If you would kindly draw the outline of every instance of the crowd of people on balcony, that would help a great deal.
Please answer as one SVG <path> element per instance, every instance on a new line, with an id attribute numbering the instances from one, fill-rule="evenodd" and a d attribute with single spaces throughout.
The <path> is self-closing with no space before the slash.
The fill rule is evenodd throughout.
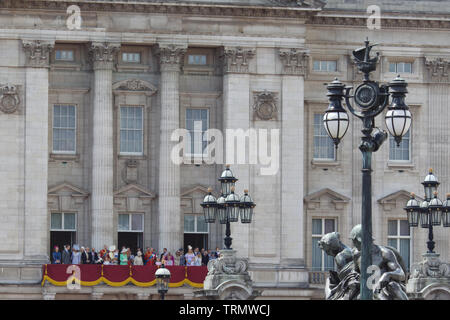
<path id="1" fill-rule="evenodd" d="M 95 248 L 81 247 L 75 244 L 72 249 L 70 245 L 65 245 L 62 251 L 55 245 L 51 260 L 52 264 L 92 264 L 115 265 L 154 265 L 158 266 L 162 265 L 167 266 L 206 266 L 210 260 L 218 259 L 220 252 L 218 247 L 215 251 L 197 248 L 193 249 L 189 244 L 186 254 L 182 248 L 178 249 L 174 255 L 165 248 L 160 254 L 153 248 L 147 247 L 144 253 L 139 247 L 134 255 L 129 248 L 123 246 L 120 251 L 114 245 L 109 247 L 105 246 L 100 251 L 96 251 Z"/>

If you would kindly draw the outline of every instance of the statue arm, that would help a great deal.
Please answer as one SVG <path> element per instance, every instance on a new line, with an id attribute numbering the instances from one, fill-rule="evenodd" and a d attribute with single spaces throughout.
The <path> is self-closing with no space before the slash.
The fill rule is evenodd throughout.
<path id="1" fill-rule="evenodd" d="M 380 279 L 380 283 L 382 281 L 387 283 L 392 280 L 399 282 L 401 282 L 405 280 L 406 276 L 403 270 L 392 251 L 388 250 L 384 251 L 383 249 L 383 259 L 388 262 L 386 263 L 388 271 L 383 274 Z"/>

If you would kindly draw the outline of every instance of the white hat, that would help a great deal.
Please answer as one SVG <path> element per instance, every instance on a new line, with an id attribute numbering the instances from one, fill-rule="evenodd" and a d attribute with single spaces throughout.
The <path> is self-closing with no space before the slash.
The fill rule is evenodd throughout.
<path id="1" fill-rule="evenodd" d="M 120 252 L 123 253 L 127 253 L 127 249 L 124 249 Z"/>

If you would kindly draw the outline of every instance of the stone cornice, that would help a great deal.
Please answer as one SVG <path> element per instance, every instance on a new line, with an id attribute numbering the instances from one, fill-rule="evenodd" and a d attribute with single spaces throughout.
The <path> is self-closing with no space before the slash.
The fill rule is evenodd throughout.
<path id="1" fill-rule="evenodd" d="M 26 57 L 26 66 L 31 67 L 49 68 L 49 56 L 54 47 L 54 42 L 45 41 L 37 40 L 22 40 L 23 49 L 24 49 Z"/>
<path id="2" fill-rule="evenodd" d="M 305 19 L 311 14 L 321 11 L 320 6 L 316 8 L 305 3 L 310 1 L 274 0 L 272 2 L 280 2 L 271 6 L 219 4 L 209 4 L 169 2 L 152 2 L 130 1 L 131 2 L 106 0 L 86 1 L 82 2 L 76 1 L 54 0 L 0 0 L 0 8 L 17 9 L 25 9 L 60 10 L 65 12 L 69 5 L 75 4 L 80 7 L 81 12 L 135 12 L 144 13 L 177 14 L 219 16 L 263 17 L 277 17 L 284 18 Z M 295 6 L 285 5 L 281 5 L 282 2 L 288 2 L 291 1 L 299 4 Z M 300 5 L 303 1 L 306 5 Z"/>
<path id="3" fill-rule="evenodd" d="M 382 16 L 380 20 L 381 26 L 381 30 L 386 29 L 409 29 L 413 28 L 424 29 L 450 29 L 450 19 L 446 16 L 423 17 L 423 15 L 419 16 L 406 16 L 399 14 L 398 15 Z M 327 12 L 322 14 L 314 15 L 310 15 L 306 21 L 307 25 L 347 26 L 359 27 L 363 26 L 366 27 L 368 15 L 353 15 L 342 12 L 332 14 Z"/>
<path id="4" fill-rule="evenodd" d="M 249 62 L 255 55 L 257 51 L 253 48 L 231 47 L 224 47 L 221 57 L 223 64 L 223 69 L 224 73 L 249 73 Z"/>
<path id="5" fill-rule="evenodd" d="M 425 57 L 425 65 L 428 70 L 429 81 L 434 82 L 446 83 L 450 82 L 449 74 L 450 64 L 450 57 L 445 58 L 439 57 Z"/>
<path id="6" fill-rule="evenodd" d="M 120 49 L 120 44 L 114 43 L 92 42 L 89 51 L 90 58 L 93 65 L 94 70 L 106 69 L 111 70 L 114 68 L 114 64 L 116 60 L 117 54 Z"/>
<path id="7" fill-rule="evenodd" d="M 291 48 L 293 49 L 279 49 L 279 56 L 282 62 L 283 66 L 283 74 L 294 75 L 299 75 L 306 76 L 308 54 L 306 50 Z"/>

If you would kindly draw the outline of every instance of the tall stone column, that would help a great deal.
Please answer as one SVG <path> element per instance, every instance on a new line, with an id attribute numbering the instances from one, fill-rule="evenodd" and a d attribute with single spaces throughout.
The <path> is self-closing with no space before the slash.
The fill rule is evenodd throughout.
<path id="1" fill-rule="evenodd" d="M 306 51 L 299 49 L 279 49 L 279 55 L 283 65 L 282 78 L 282 107 L 281 154 L 281 255 L 281 265 L 296 267 L 304 265 L 304 222 L 303 201 L 304 193 L 303 189 L 304 173 L 304 137 L 303 133 L 304 127 L 304 77 L 306 72 L 307 58 Z M 309 279 L 304 279 L 306 283 Z"/>
<path id="2" fill-rule="evenodd" d="M 54 43 L 36 40 L 29 41 L 23 40 L 23 47 L 26 57 L 25 121 L 25 181 L 24 222 L 24 261 L 37 261 L 41 263 L 48 259 L 48 245 L 49 231 L 47 206 L 48 176 L 48 88 L 49 78 L 48 73 L 50 53 L 54 47 Z"/>
<path id="3" fill-rule="evenodd" d="M 114 236 L 112 230 L 114 230 L 113 221 L 113 127 L 112 73 L 115 59 L 121 44 L 105 43 L 92 43 L 90 49 L 90 53 L 93 64 L 94 76 L 93 130 L 92 145 L 92 195 L 91 199 L 92 233 L 92 246 L 96 248 L 103 248 L 104 245 L 112 245 Z"/>
<path id="4" fill-rule="evenodd" d="M 172 44 L 160 44 L 158 53 L 160 61 L 161 83 L 160 97 L 161 102 L 160 137 L 159 156 L 159 187 L 158 240 L 158 250 L 165 248 L 172 252 L 183 246 L 183 241 L 181 225 L 180 192 L 180 166 L 171 160 L 171 152 L 173 148 L 177 143 L 170 140 L 173 131 L 180 127 L 179 120 L 179 79 L 180 67 L 183 61 L 186 47 Z"/>
<path id="5" fill-rule="evenodd" d="M 235 193 L 242 197 L 244 189 L 249 189 L 250 194 L 252 194 L 252 188 L 250 184 L 250 166 L 247 162 L 238 164 L 237 148 L 230 150 L 229 147 L 236 144 L 238 140 L 230 133 L 234 130 L 237 135 L 240 128 L 245 132 L 250 128 L 250 84 L 249 63 L 255 57 L 256 51 L 254 48 L 231 47 L 225 47 L 223 51 L 223 106 L 224 113 L 223 124 L 223 133 L 226 150 L 224 161 L 229 164 L 234 176 L 238 178 Z M 231 223 L 232 248 L 237 251 L 237 256 L 247 258 L 250 254 L 250 239 L 249 235 L 250 225 L 239 222 Z M 249 148 L 245 148 L 246 154 L 249 152 Z"/>

